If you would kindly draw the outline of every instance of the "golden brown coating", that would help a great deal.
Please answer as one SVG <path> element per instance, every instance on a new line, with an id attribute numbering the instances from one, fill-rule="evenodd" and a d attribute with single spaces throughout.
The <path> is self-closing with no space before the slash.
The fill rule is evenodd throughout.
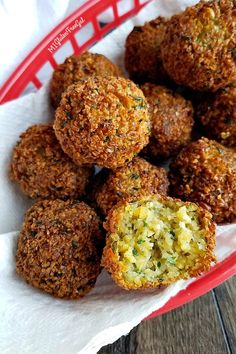
<path id="1" fill-rule="evenodd" d="M 103 237 L 100 230 L 100 221 L 93 209 L 84 203 L 80 203 L 70 200 L 65 201 L 57 200 L 41 200 L 32 206 L 26 214 L 22 229 L 19 235 L 18 240 L 16 258 L 16 270 L 18 274 L 24 278 L 26 282 L 37 288 L 41 289 L 57 297 L 70 299 L 74 299 L 82 297 L 92 289 L 100 272 L 100 262 L 103 245 Z"/>
<path id="2" fill-rule="evenodd" d="M 145 194 L 154 194 L 158 193 L 163 194 L 167 194 L 169 183 L 167 177 L 167 173 L 164 168 L 154 166 L 143 159 L 139 157 L 135 157 L 131 162 L 124 166 L 119 168 L 114 171 L 109 171 L 107 176 L 103 176 L 106 178 L 101 178 L 101 174 L 104 175 L 103 170 L 95 177 L 98 182 L 95 182 L 91 197 L 95 200 L 96 204 L 103 215 L 107 215 L 108 211 L 123 198 Z"/>
<path id="3" fill-rule="evenodd" d="M 205 138 L 201 138 L 184 148 L 170 166 L 170 174 L 169 172 L 171 194 L 182 199 L 200 203 L 201 202 L 205 203 L 213 215 L 215 222 L 219 223 L 236 222 L 236 152 L 212 140 Z"/>
<path id="4" fill-rule="evenodd" d="M 191 134 L 194 121 L 193 120 L 193 110 L 191 102 L 187 100 L 180 95 L 165 87 L 147 83 L 140 87 L 141 88 L 149 104 L 149 112 L 152 124 L 151 135 L 149 144 L 144 149 L 142 153 L 148 159 L 154 160 L 165 159 L 173 155 L 176 155 L 182 148 L 188 144 L 191 139 Z"/>
<path id="5" fill-rule="evenodd" d="M 235 34 L 236 26 L 236 5 L 235 1 L 229 0 L 212 0 L 210 1 L 202 1 L 196 5 L 188 8 L 183 12 L 172 17 L 169 21 L 164 38 L 161 44 L 161 53 L 164 67 L 169 75 L 176 83 L 187 86 L 200 91 L 215 91 L 228 85 L 236 80 L 236 55 L 235 51 L 236 45 L 236 38 Z"/>
<path id="6" fill-rule="evenodd" d="M 130 78 L 136 82 L 141 83 L 148 81 L 162 83 L 168 80 L 168 76 L 163 66 L 160 51 L 160 45 L 163 39 L 167 23 L 168 23 L 166 19 L 162 17 L 159 17 L 154 20 L 146 23 L 142 26 L 135 26 L 132 31 L 128 36 L 126 40 L 125 59 L 125 66 L 130 76 Z"/>
<path id="7" fill-rule="evenodd" d="M 54 108 L 57 108 L 60 102 L 63 92 L 72 84 L 80 80 L 86 79 L 91 76 L 123 76 L 121 70 L 107 58 L 104 55 L 87 52 L 85 52 L 78 56 L 73 55 L 67 58 L 64 63 L 60 64 L 55 70 L 53 74 L 50 86 L 50 94 L 51 102 Z"/>
<path id="8" fill-rule="evenodd" d="M 51 125 L 41 124 L 43 125 L 35 125 L 29 128 L 20 136 L 20 140 L 14 148 L 11 163 L 10 178 L 18 183 L 23 193 L 32 198 L 58 198 L 62 199 L 71 198 L 77 198 L 84 195 L 87 184 L 94 171 L 92 167 L 86 167 L 76 166 L 73 162 L 62 150 Z"/>
<path id="9" fill-rule="evenodd" d="M 114 169 L 127 163 L 148 143 L 150 131 L 150 119 L 148 114 L 147 103 L 142 91 L 130 80 L 124 78 L 106 77 L 94 77 L 70 86 L 64 94 L 60 104 L 56 111 L 54 126 L 55 133 L 63 149 L 78 165 L 87 164 L 96 164 L 103 167 Z"/>
<path id="10" fill-rule="evenodd" d="M 201 103 L 199 108 L 200 114 L 200 119 L 204 129 L 205 134 L 210 138 L 216 140 L 222 144 L 229 147 L 236 148 L 236 87 L 229 87 L 217 92 L 214 98 Z"/>
<path id="11" fill-rule="evenodd" d="M 104 225 L 107 232 L 106 245 L 103 251 L 102 264 L 108 271 L 118 285 L 126 289 L 138 289 L 153 288 L 161 286 L 166 286 L 180 279 L 185 279 L 198 276 L 210 269 L 211 262 L 215 261 L 214 251 L 215 245 L 215 233 L 216 227 L 211 214 L 205 209 L 194 203 L 185 202 L 165 196 L 155 195 L 148 195 L 140 198 L 131 198 L 121 201 L 109 212 L 106 223 Z"/>

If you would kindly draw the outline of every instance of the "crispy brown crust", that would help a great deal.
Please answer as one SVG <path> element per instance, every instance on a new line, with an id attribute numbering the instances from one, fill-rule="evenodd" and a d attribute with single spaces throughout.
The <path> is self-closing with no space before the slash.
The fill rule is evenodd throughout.
<path id="1" fill-rule="evenodd" d="M 207 248 L 203 258 L 199 259 L 199 262 L 195 264 L 194 268 L 187 272 L 185 276 L 181 275 L 170 281 L 165 279 L 161 282 L 158 280 L 152 282 L 148 282 L 142 285 L 141 287 L 133 283 L 132 284 L 125 281 L 122 274 L 125 270 L 120 262 L 117 256 L 112 249 L 112 241 L 111 234 L 117 231 L 117 227 L 122 217 L 124 206 L 135 201 L 140 198 L 128 198 L 122 200 L 109 211 L 104 227 L 107 230 L 106 245 L 103 251 L 102 260 L 101 264 L 111 275 L 114 281 L 121 287 L 127 290 L 134 289 L 144 289 L 160 287 L 169 285 L 178 280 L 183 279 L 187 279 L 191 277 L 196 277 L 209 270 L 212 262 L 216 261 L 214 253 L 216 240 L 215 242 L 216 225 L 213 221 L 211 213 L 204 208 L 197 204 L 199 221 L 202 228 L 205 232 L 205 237 L 207 245 Z M 141 200 L 145 200 L 147 198 L 155 198 L 164 203 L 180 203 L 187 206 L 193 203 L 185 202 L 178 199 L 174 199 L 166 196 L 155 195 L 149 196 L 142 196 Z"/>
<path id="2" fill-rule="evenodd" d="M 122 78 L 109 77 L 105 78 L 101 77 L 96 77 L 70 86 L 64 94 L 55 116 L 54 129 L 57 137 L 60 142 L 63 149 L 78 165 L 83 164 L 96 164 L 102 167 L 114 169 L 128 163 L 148 142 L 150 131 L 150 119 L 148 114 L 147 103 L 142 91 L 130 80 Z"/>
<path id="3" fill-rule="evenodd" d="M 165 159 L 178 153 L 182 148 L 188 144 L 191 139 L 191 134 L 194 121 L 193 120 L 193 108 L 191 102 L 185 99 L 185 98 L 171 90 L 163 86 L 153 85 L 155 84 L 145 83 L 141 88 L 149 104 L 149 112 L 152 123 L 151 136 L 149 144 L 144 149 L 142 153 L 148 159 L 154 160 Z"/>
<path id="4" fill-rule="evenodd" d="M 74 299 L 82 297 L 92 289 L 100 272 L 100 261 L 103 244 L 103 239 L 100 229 L 100 221 L 93 209 L 83 202 L 54 200 L 43 200 L 38 202 L 28 210 L 20 233 L 18 239 L 16 258 L 16 270 L 18 274 L 24 278 L 26 282 L 37 288 L 41 289 L 57 297 L 70 299 Z"/>
<path id="5" fill-rule="evenodd" d="M 212 99 L 204 102 L 200 104 L 198 111 L 199 118 L 203 126 L 205 134 L 210 138 L 216 140 L 222 144 L 229 147 L 236 148 L 236 87 L 229 87 L 225 89 L 216 93 L 215 97 Z"/>
<path id="6" fill-rule="evenodd" d="M 165 18 L 159 17 L 154 20 L 146 23 L 142 26 L 135 26 L 131 33 L 128 36 L 126 40 L 125 61 L 125 66 L 132 80 L 139 83 L 146 82 L 145 81 L 162 83 L 169 80 L 169 78 L 163 66 L 160 51 L 160 44 L 163 39 L 166 26 L 168 22 Z"/>
<path id="7" fill-rule="evenodd" d="M 144 194 L 154 194 L 158 193 L 163 194 L 167 194 L 169 182 L 168 183 L 167 173 L 164 168 L 154 166 L 143 159 L 136 156 L 131 162 L 124 166 L 108 173 L 108 175 L 103 178 L 104 172 L 102 172 L 96 176 L 94 185 L 91 196 L 102 213 L 102 214 L 106 216 L 109 210 L 122 199 L 131 196 L 136 196 Z"/>
<path id="8" fill-rule="evenodd" d="M 85 52 L 78 56 L 73 55 L 67 58 L 64 63 L 60 64 L 53 73 L 49 91 L 51 102 L 54 108 L 57 108 L 60 102 L 63 92 L 72 84 L 78 81 L 86 78 L 92 76 L 123 76 L 123 74 L 117 65 L 113 64 L 110 60 L 103 55 L 94 53 Z"/>
<path id="9" fill-rule="evenodd" d="M 217 223 L 224 223 L 236 221 L 236 153 L 231 149 L 227 148 L 220 144 L 212 140 L 206 138 L 202 138 L 192 143 L 181 151 L 180 153 L 170 166 L 170 171 L 169 175 L 170 181 L 170 189 L 171 195 L 187 200 L 195 202 L 203 202 L 207 204 L 209 209 L 213 215 L 214 219 Z"/>
<path id="10" fill-rule="evenodd" d="M 187 86 L 200 91 L 215 91 L 228 85 L 236 80 L 236 58 L 235 54 L 236 40 L 235 32 L 236 20 L 236 6 L 235 1 L 229 0 L 212 0 L 208 2 L 202 1 L 194 6 L 188 8 L 183 12 L 172 17 L 169 22 L 161 46 L 161 54 L 164 66 L 169 75 L 176 83 Z"/>
<path id="11" fill-rule="evenodd" d="M 83 195 L 90 178 L 94 172 L 93 168 L 76 166 L 68 156 L 62 150 L 51 125 L 41 124 L 43 125 L 35 125 L 29 128 L 21 135 L 19 140 L 13 151 L 10 170 L 10 178 L 18 183 L 23 193 L 32 198 L 77 198 Z"/>

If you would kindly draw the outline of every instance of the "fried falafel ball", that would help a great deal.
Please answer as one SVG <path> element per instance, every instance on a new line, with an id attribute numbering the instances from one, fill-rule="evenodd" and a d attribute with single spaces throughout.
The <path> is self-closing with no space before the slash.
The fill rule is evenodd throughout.
<path id="1" fill-rule="evenodd" d="M 123 198 L 125 198 L 142 194 L 154 194 L 158 193 L 163 194 L 167 194 L 169 184 L 167 177 L 167 173 L 164 168 L 154 166 L 143 159 L 139 157 L 135 157 L 131 162 L 124 166 L 119 168 L 114 171 L 109 171 L 107 176 L 103 179 L 99 174 L 94 178 L 98 180 L 98 183 L 95 182 L 92 192 L 92 197 L 95 201 L 96 204 L 103 215 L 107 215 L 108 211 Z M 100 174 L 104 175 L 103 170 Z"/>
<path id="2" fill-rule="evenodd" d="M 22 229 L 19 235 L 18 240 L 16 258 L 16 271 L 22 277 L 31 285 L 57 297 L 69 299 L 76 299 L 84 296 L 93 288 L 101 269 L 100 263 L 104 239 L 100 230 L 100 221 L 94 210 L 84 203 L 72 200 L 63 201 L 61 200 L 45 200 L 39 201 L 31 207 L 26 214 Z"/>
<path id="3" fill-rule="evenodd" d="M 126 40 L 125 53 L 125 66 L 132 80 L 139 83 L 147 82 L 162 83 L 168 81 L 169 78 L 163 66 L 160 51 L 160 43 L 162 42 L 168 21 L 164 17 L 159 17 L 154 20 L 147 22 L 142 26 L 135 26 L 132 31 L 128 36 Z"/>
<path id="4" fill-rule="evenodd" d="M 214 251 L 215 245 L 215 225 L 212 219 L 212 215 L 205 209 L 194 203 L 185 202 L 160 195 L 151 195 L 142 197 L 124 200 L 119 203 L 109 212 L 105 227 L 108 232 L 102 258 L 102 264 L 108 271 L 118 285 L 126 289 L 135 289 L 154 288 L 160 286 L 166 286 L 180 279 L 185 279 L 198 276 L 209 269 L 212 261 L 215 261 Z"/>
<path id="5" fill-rule="evenodd" d="M 148 112 L 146 100 L 141 90 L 131 81 L 125 78 L 107 77 L 94 77 L 70 86 L 63 95 L 60 105 L 56 111 L 54 126 L 56 135 L 63 149 L 74 161 L 77 165 L 88 164 L 95 164 L 99 166 L 114 169 L 127 163 L 148 143 L 150 131 L 150 120 Z"/>
<path id="6" fill-rule="evenodd" d="M 200 104 L 199 112 L 200 110 L 199 117 L 201 122 L 205 133 L 209 138 L 214 139 L 224 145 L 229 147 L 236 148 L 236 87 L 229 87 L 217 92 L 214 98 L 206 101 Z"/>
<path id="7" fill-rule="evenodd" d="M 202 138 L 193 142 L 183 149 L 170 166 L 170 172 L 169 174 L 171 195 L 182 199 L 199 203 L 203 202 L 208 206 L 209 210 L 213 215 L 215 222 L 219 223 L 236 222 L 236 152 L 229 148 L 227 148 L 215 141 Z"/>
<path id="8" fill-rule="evenodd" d="M 62 199 L 69 198 L 77 198 L 84 195 L 87 184 L 94 171 L 92 167 L 86 167 L 76 166 L 70 158 L 65 154 L 56 138 L 52 125 L 43 124 L 41 125 L 35 125 L 29 128 L 21 135 L 19 140 L 13 151 L 10 170 L 10 178 L 14 181 L 18 183 L 23 193 L 32 198 L 58 198 Z"/>
<path id="9" fill-rule="evenodd" d="M 193 118 L 193 110 L 191 102 L 187 100 L 180 95 L 165 87 L 147 83 L 141 86 L 141 88 L 149 104 L 149 112 L 152 124 L 150 142 L 144 149 L 142 153 L 148 160 L 161 160 L 177 154 L 182 148 L 188 144 L 191 139 L 191 134 L 194 121 Z"/>
<path id="10" fill-rule="evenodd" d="M 86 79 L 87 77 L 94 76 L 123 76 L 122 72 L 118 67 L 102 54 L 91 53 L 89 52 L 85 52 L 78 56 L 73 55 L 67 58 L 64 63 L 61 64 L 54 70 L 50 86 L 50 96 L 51 102 L 54 108 L 57 108 L 60 102 L 63 92 L 72 84 L 80 80 Z"/>
<path id="11" fill-rule="evenodd" d="M 161 46 L 161 54 L 164 67 L 168 74 L 177 83 L 201 91 L 214 91 L 227 86 L 236 80 L 236 59 L 235 55 L 236 41 L 235 31 L 236 29 L 236 5 L 234 1 L 230 0 L 213 0 L 209 1 L 202 1 L 196 5 L 188 8 L 183 12 L 172 17 L 169 21 Z"/>

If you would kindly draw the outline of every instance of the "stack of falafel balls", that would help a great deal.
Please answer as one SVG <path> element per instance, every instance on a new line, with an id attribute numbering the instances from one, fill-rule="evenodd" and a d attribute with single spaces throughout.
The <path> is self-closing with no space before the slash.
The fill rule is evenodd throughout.
<path id="1" fill-rule="evenodd" d="M 52 104 L 56 110 L 53 124 L 35 125 L 22 134 L 13 152 L 11 164 L 11 179 L 17 182 L 24 193 L 37 201 L 27 212 L 18 240 L 16 259 L 16 270 L 28 283 L 57 297 L 72 299 L 82 297 L 93 288 L 102 266 L 106 268 L 118 285 L 126 289 L 141 289 L 165 286 L 178 280 L 197 276 L 208 270 L 214 261 L 215 235 L 216 224 L 236 221 L 236 85 L 236 3 L 229 0 L 202 2 L 169 19 L 159 18 L 133 29 L 126 40 L 125 65 L 131 79 L 127 79 L 119 68 L 103 55 L 86 52 L 79 56 L 71 56 L 55 70 L 51 81 L 50 96 Z M 171 158 L 169 173 L 159 165 Z M 98 174 L 94 174 L 94 165 L 102 168 Z"/>

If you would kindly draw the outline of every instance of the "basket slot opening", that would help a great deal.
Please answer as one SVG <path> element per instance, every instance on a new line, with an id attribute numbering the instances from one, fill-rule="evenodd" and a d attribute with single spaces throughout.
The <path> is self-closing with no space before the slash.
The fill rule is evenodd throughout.
<path id="1" fill-rule="evenodd" d="M 51 65 L 50 61 L 45 62 L 42 66 L 38 71 L 36 75 L 37 79 L 42 83 L 45 83 L 51 76 L 54 69 L 54 66 Z"/>
<path id="2" fill-rule="evenodd" d="M 75 39 L 80 47 L 90 40 L 94 35 L 95 31 L 94 26 L 95 25 L 90 22 L 87 24 L 81 29 L 75 33 Z"/>
<path id="3" fill-rule="evenodd" d="M 70 41 L 71 40 L 67 40 L 64 44 L 60 46 L 54 54 L 55 55 L 53 55 L 56 62 L 56 66 L 55 67 L 60 63 L 64 62 L 64 61 L 66 58 L 74 53 L 74 50 L 72 45 Z"/>
<path id="4" fill-rule="evenodd" d="M 118 15 L 121 16 L 122 16 L 130 11 L 135 7 L 134 0 L 120 0 L 117 4 Z"/>
<path id="5" fill-rule="evenodd" d="M 105 27 L 111 23 L 114 22 L 115 18 L 114 9 L 111 5 L 110 7 L 101 13 L 97 16 L 97 20 L 99 24 L 100 28 L 104 28 Z"/>

